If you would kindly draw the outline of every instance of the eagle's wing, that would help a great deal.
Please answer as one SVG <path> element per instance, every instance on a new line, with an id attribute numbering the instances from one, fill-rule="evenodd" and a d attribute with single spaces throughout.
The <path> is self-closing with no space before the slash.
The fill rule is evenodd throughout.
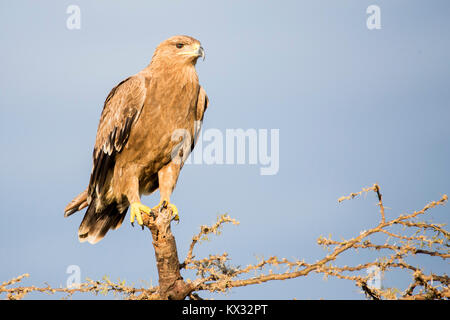
<path id="1" fill-rule="evenodd" d="M 145 87 L 145 78 L 138 76 L 132 76 L 121 82 L 111 90 L 105 101 L 98 128 L 93 155 L 93 167 L 88 189 L 88 203 L 90 203 L 94 193 L 98 196 L 102 193 L 108 175 L 111 174 L 114 167 L 116 154 L 121 152 L 128 140 L 133 125 L 137 120 L 142 110 L 145 99 L 146 92 Z"/>
<path id="2" fill-rule="evenodd" d="M 204 112 L 205 112 L 209 104 L 209 100 L 207 95 L 205 91 L 202 86 L 200 86 L 197 103 L 197 109 L 196 120 L 198 121 L 202 121 L 204 116 Z"/>
<path id="3" fill-rule="evenodd" d="M 196 116 L 195 120 L 196 120 L 194 127 L 194 138 L 192 142 L 191 148 L 191 152 L 192 151 L 198 139 L 199 134 L 201 129 L 201 125 L 203 120 L 204 114 L 209 104 L 209 100 L 207 95 L 204 89 L 200 85 L 197 103 Z"/>

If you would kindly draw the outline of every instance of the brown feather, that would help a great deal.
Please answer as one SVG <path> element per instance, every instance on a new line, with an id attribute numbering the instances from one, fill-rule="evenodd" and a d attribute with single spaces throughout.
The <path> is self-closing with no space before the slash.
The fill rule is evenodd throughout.
<path id="1" fill-rule="evenodd" d="M 114 166 L 116 154 L 121 151 L 127 142 L 129 137 L 132 125 L 139 116 L 142 109 L 145 97 L 145 89 L 144 78 L 141 76 L 133 76 L 124 80 L 112 89 L 105 101 L 98 128 L 96 141 L 93 156 L 93 168 L 88 188 L 88 196 L 92 199 L 94 191 L 97 193 L 97 198 L 102 199 L 102 194 L 108 185 L 107 179 L 110 178 Z"/>
<path id="2" fill-rule="evenodd" d="M 121 82 L 111 90 L 105 101 L 98 128 L 93 155 L 93 167 L 85 201 L 89 206 L 79 229 L 79 241 L 99 242 L 109 229 L 115 229 L 120 226 L 130 203 L 140 201 L 141 194 L 150 194 L 160 187 L 161 195 L 169 197 L 176 183 L 182 165 L 172 162 L 172 152 L 179 142 L 172 139 L 172 135 L 176 129 L 185 129 L 196 140 L 205 111 L 208 105 L 208 98 L 205 91 L 199 84 L 195 66 L 198 56 L 195 50 L 203 50 L 196 39 L 186 36 L 175 36 L 161 43 L 156 49 L 151 62 L 145 69 Z M 71 214 L 79 207 L 69 204 Z M 179 150 L 188 153 L 192 150 Z M 181 42 L 183 49 L 178 48 Z"/>
<path id="3" fill-rule="evenodd" d="M 69 203 L 66 207 L 64 211 L 65 212 L 64 217 L 67 217 L 76 212 L 88 206 L 87 199 L 87 189 L 82 192 Z"/>

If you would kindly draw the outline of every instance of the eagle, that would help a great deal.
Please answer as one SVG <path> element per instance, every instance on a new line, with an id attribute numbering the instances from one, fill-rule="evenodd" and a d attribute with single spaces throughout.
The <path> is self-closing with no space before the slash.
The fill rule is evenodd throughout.
<path id="1" fill-rule="evenodd" d="M 87 188 L 71 201 L 64 210 L 64 216 L 67 217 L 87 207 L 84 217 L 79 227 L 78 236 L 79 241 L 94 244 L 101 240 L 110 229 L 114 230 L 120 227 L 129 208 L 131 225 L 136 220 L 139 225 L 143 226 L 142 213 L 149 213 L 153 209 L 168 207 L 172 210 L 174 219 L 178 221 L 178 209 L 169 199 L 176 185 L 181 169 L 188 154 L 193 150 L 209 100 L 204 89 L 200 85 L 195 66 L 198 58 L 205 58 L 204 50 L 199 41 L 190 36 L 180 35 L 170 38 L 160 43 L 155 50 L 149 65 L 138 73 L 123 80 L 111 90 L 105 100 L 98 127 L 93 154 L 93 166 Z M 160 192 L 160 203 L 153 208 L 141 204 L 141 196 L 150 194 L 158 188 Z"/>

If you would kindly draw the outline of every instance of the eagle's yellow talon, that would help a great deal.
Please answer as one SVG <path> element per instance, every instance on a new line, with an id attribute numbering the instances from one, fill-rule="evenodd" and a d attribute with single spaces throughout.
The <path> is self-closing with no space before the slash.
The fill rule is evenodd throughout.
<path id="1" fill-rule="evenodd" d="M 162 200 L 159 204 L 152 208 L 151 209 L 152 211 L 156 211 L 159 212 L 159 211 L 162 206 L 163 202 Z"/>
<path id="2" fill-rule="evenodd" d="M 168 208 L 169 206 L 172 210 L 173 215 L 173 219 L 178 222 L 179 222 L 179 216 L 177 207 L 173 204 L 168 204 Z"/>
<path id="3" fill-rule="evenodd" d="M 143 219 L 141 213 L 142 212 L 149 214 L 151 210 L 150 208 L 146 206 L 139 202 L 135 202 L 131 204 L 130 215 L 130 221 L 132 225 L 136 219 L 139 225 L 143 226 Z"/>
<path id="4" fill-rule="evenodd" d="M 151 209 L 152 210 L 158 211 L 163 208 L 166 207 L 170 208 L 172 210 L 173 216 L 173 220 L 177 221 L 178 223 L 179 219 L 179 216 L 177 207 L 175 205 L 164 199 L 159 203 L 159 204 Z"/>

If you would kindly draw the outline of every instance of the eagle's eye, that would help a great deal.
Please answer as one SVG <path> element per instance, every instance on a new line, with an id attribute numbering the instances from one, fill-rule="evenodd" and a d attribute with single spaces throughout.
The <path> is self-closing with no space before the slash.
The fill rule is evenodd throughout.
<path id="1" fill-rule="evenodd" d="M 182 43 L 178 43 L 177 42 L 176 47 L 179 49 L 183 48 L 184 44 Z"/>

